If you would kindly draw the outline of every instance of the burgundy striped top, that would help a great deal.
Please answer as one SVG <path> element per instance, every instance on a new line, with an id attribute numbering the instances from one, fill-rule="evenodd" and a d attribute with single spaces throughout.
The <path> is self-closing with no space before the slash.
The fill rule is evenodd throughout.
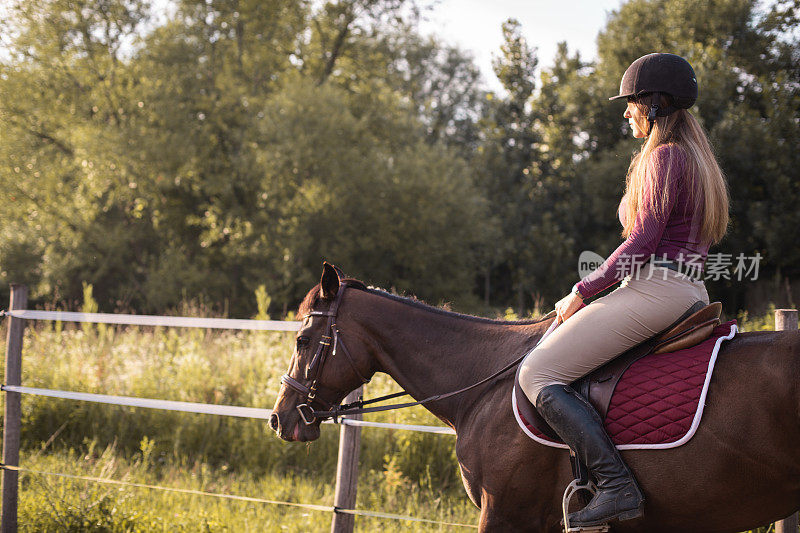
<path id="1" fill-rule="evenodd" d="M 686 176 L 686 157 L 683 150 L 674 145 L 665 144 L 656 148 L 652 153 L 646 166 L 647 184 L 644 193 L 644 206 L 640 210 L 630 235 L 597 269 L 582 279 L 576 286 L 584 298 L 592 297 L 638 269 L 653 257 L 657 260 L 663 258 L 684 263 L 700 271 L 706 260 L 710 243 L 701 243 L 699 238 L 703 214 L 702 210 L 696 212 L 690 202 Z M 647 208 L 650 195 L 661 196 L 664 187 L 669 187 L 669 201 L 665 207 L 665 216 L 660 217 Z M 625 224 L 624 197 L 619 208 L 620 223 Z M 670 173 L 666 171 L 671 158 L 672 162 Z"/>

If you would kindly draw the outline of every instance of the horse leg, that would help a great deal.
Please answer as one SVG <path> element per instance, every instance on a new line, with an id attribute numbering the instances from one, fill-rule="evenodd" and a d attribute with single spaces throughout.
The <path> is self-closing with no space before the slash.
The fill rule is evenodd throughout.
<path id="1" fill-rule="evenodd" d="M 477 499 L 481 509 L 480 532 L 528 532 L 557 533 L 563 530 L 560 525 L 561 495 L 572 477 L 567 451 L 542 446 L 533 442 L 518 429 L 512 432 L 506 431 L 510 423 L 516 424 L 509 413 L 486 410 L 491 416 L 459 432 L 456 450 L 461 465 L 464 482 L 473 501 Z"/>
<path id="2" fill-rule="evenodd" d="M 481 501 L 481 512 L 479 526 L 479 532 L 484 533 L 554 533 L 562 529 L 556 524 L 548 524 L 547 518 L 538 514 L 531 514 L 528 508 L 520 507 L 516 501 L 513 508 L 509 508 L 508 503 L 501 500 L 502 496 L 499 498 L 483 491 Z"/>
<path id="3" fill-rule="evenodd" d="M 487 493 L 483 493 L 482 497 L 480 518 L 479 525 L 479 533 L 518 532 L 522 533 L 526 530 L 517 523 L 508 521 L 508 517 L 497 512 L 491 502 L 492 498 Z"/>

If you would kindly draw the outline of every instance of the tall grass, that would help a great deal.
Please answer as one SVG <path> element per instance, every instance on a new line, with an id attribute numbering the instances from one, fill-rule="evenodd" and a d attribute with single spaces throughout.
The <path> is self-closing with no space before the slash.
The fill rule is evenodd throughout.
<path id="1" fill-rule="evenodd" d="M 760 316 L 751 316 L 748 311 L 741 311 L 738 313 L 736 318 L 739 329 L 744 332 L 761 331 L 774 331 L 775 327 L 775 307 L 774 303 L 770 303 L 765 314 Z"/>
<path id="2" fill-rule="evenodd" d="M 20 531 L 143 531 L 282 531 L 303 532 L 328 530 L 331 520 L 331 513 L 288 506 L 242 501 L 140 488 L 122 487 L 24 472 L 21 478 Z M 201 463 L 188 467 L 153 465 L 146 446 L 131 460 L 122 460 L 113 446 L 101 450 L 91 444 L 83 454 L 72 451 L 38 455 L 32 454 L 23 459 L 31 470 L 116 479 L 128 482 L 329 506 L 334 498 L 332 478 L 291 473 L 268 473 L 257 476 L 244 472 L 234 473 L 222 468 L 215 469 Z M 440 492 L 422 488 L 413 490 L 385 483 L 369 475 L 361 478 L 358 508 L 391 509 L 395 512 L 459 523 L 474 523 L 476 512 L 470 503 L 444 501 Z M 358 530 L 421 531 L 466 530 L 411 522 L 382 520 L 369 517 L 356 517 Z"/>

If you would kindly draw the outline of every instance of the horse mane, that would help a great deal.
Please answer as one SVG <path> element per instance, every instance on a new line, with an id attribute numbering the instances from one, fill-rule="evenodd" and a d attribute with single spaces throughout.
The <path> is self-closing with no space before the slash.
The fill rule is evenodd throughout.
<path id="1" fill-rule="evenodd" d="M 486 324 L 503 325 L 529 325 L 539 323 L 551 318 L 549 313 L 543 317 L 536 319 L 529 319 L 516 321 L 498 320 L 455 312 L 429 304 L 413 296 L 401 296 L 381 288 L 367 285 L 354 278 L 345 278 L 339 281 L 345 283 L 351 288 L 384 298 L 421 310 L 448 317 Z M 299 308 L 299 315 L 304 315 L 311 311 L 321 298 L 319 284 L 317 284 L 305 297 Z"/>
<path id="2" fill-rule="evenodd" d="M 376 287 L 368 287 L 363 290 L 372 294 L 416 308 L 429 312 L 441 315 L 475 322 L 499 325 L 528 325 L 542 322 L 548 318 L 547 316 L 536 319 L 529 319 L 516 321 L 498 320 L 455 312 L 429 304 L 415 297 L 401 296 Z"/>

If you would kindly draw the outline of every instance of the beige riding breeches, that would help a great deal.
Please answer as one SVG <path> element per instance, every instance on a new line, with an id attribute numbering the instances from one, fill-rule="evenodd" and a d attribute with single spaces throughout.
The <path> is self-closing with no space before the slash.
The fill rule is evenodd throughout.
<path id="1" fill-rule="evenodd" d="M 672 324 L 698 300 L 709 303 L 709 298 L 703 281 L 696 281 L 668 268 L 647 263 L 635 274 L 627 276 L 616 290 L 592 302 L 572 315 L 527 355 L 521 364 L 519 380 L 522 389 L 534 405 L 541 389 L 551 384 L 568 384 L 589 373 L 628 349 L 657 334 Z"/>

